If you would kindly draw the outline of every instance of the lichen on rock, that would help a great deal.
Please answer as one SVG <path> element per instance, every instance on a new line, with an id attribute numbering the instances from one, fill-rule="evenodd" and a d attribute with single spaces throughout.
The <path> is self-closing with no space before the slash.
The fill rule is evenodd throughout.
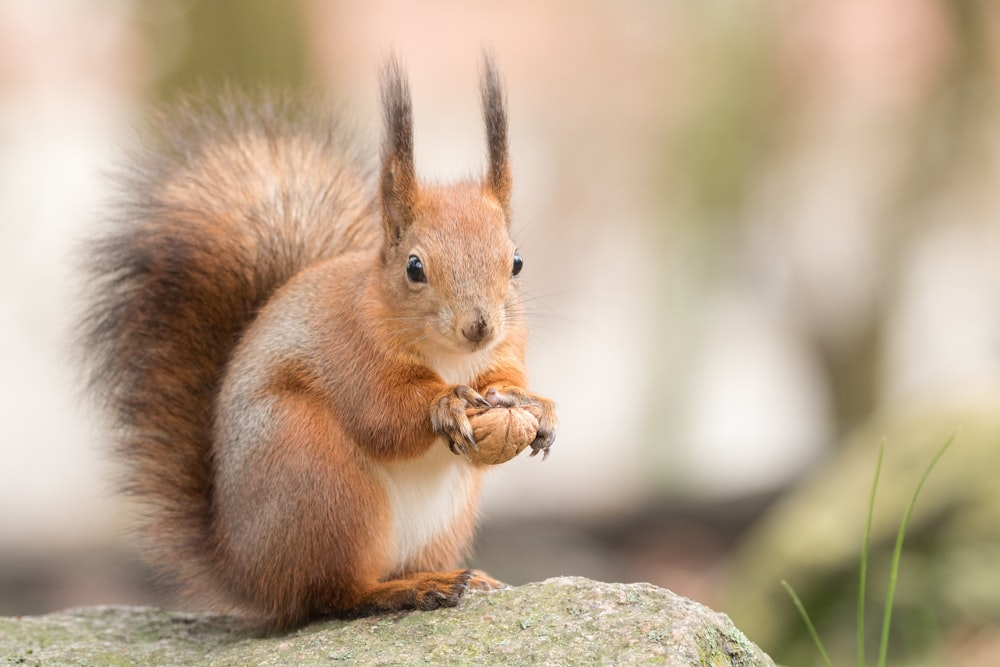
<path id="1" fill-rule="evenodd" d="M 702 666 L 773 667 L 773 661 L 734 627 L 727 617 L 690 600 L 649 584 L 611 584 L 571 577 L 564 577 L 491 592 L 470 592 L 459 607 L 428 612 L 400 613 L 348 621 L 330 620 L 316 622 L 286 634 L 261 638 L 234 618 L 131 607 L 90 607 L 37 617 L 0 618 L 0 665 L 161 665 L 194 664 L 219 667 L 268 664 L 323 665 L 492 665 L 657 664 L 680 667 Z"/>

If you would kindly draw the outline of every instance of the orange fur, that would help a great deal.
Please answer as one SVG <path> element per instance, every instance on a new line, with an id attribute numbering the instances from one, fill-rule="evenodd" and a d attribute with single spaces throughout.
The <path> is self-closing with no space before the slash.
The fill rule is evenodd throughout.
<path id="1" fill-rule="evenodd" d="M 486 575 L 457 569 L 472 543 L 482 471 L 460 454 L 474 444 L 469 417 L 490 408 L 485 393 L 508 406 L 530 404 L 543 412 L 532 451 L 548 453 L 556 432 L 554 404 L 523 389 L 525 332 L 509 230 L 510 180 L 504 101 L 495 70 L 487 61 L 482 90 L 490 166 L 483 181 L 424 187 L 414 177 L 409 89 L 398 65 L 391 60 L 382 79 L 385 128 L 380 177 L 373 180 L 346 132 L 329 119 L 279 97 L 255 100 L 228 92 L 217 104 L 188 105 L 153 127 L 157 144 L 136 157 L 119 214 L 89 248 L 92 307 L 83 328 L 91 352 L 90 379 L 112 409 L 129 475 L 125 486 L 147 505 L 146 535 L 150 561 L 195 598 L 285 628 L 319 614 L 352 615 L 457 604 L 465 589 L 500 585 Z"/>

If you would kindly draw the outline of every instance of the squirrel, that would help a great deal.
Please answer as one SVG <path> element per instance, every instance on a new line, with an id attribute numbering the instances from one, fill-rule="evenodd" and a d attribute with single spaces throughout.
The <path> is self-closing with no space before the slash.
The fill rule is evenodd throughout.
<path id="1" fill-rule="evenodd" d="M 85 283 L 91 292 L 82 326 L 88 386 L 108 406 L 127 490 L 141 502 L 146 561 L 191 600 L 283 630 L 322 615 L 350 617 L 403 610 L 456 606 L 468 589 L 488 590 L 504 585 L 484 573 L 461 568 L 474 536 L 481 477 L 489 464 L 503 462 L 526 448 L 547 457 L 556 435 L 555 403 L 526 389 L 525 325 L 519 286 L 523 260 L 511 238 L 511 182 L 505 94 L 492 59 L 485 56 L 480 88 L 488 151 L 486 176 L 443 185 L 418 182 L 414 164 L 411 97 L 408 80 L 394 55 L 381 70 L 381 95 L 384 129 L 379 168 L 368 166 L 354 133 L 339 118 L 288 96 L 227 91 L 211 102 L 195 98 L 154 119 L 149 140 L 127 165 L 106 227 L 85 244 Z"/>

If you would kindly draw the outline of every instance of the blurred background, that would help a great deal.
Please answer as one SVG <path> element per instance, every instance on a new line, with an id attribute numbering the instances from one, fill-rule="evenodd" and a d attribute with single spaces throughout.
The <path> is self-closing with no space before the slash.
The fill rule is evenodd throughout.
<path id="1" fill-rule="evenodd" d="M 0 614 L 33 614 L 81 604 L 166 601 L 137 560 L 127 528 L 132 510 L 113 493 L 113 467 L 92 410 L 78 395 L 71 324 L 80 307 L 72 251 L 99 217 L 108 191 L 106 176 L 145 111 L 188 90 L 229 81 L 318 89 L 332 94 L 377 139 L 377 71 L 392 50 L 408 65 L 414 94 L 418 172 L 435 180 L 477 174 L 485 159 L 476 88 L 481 49 L 492 49 L 509 91 L 516 237 L 525 258 L 524 282 L 532 300 L 530 364 L 534 389 L 560 402 L 560 440 L 547 463 L 521 456 L 490 477 L 474 564 L 513 584 L 564 574 L 659 584 L 725 612 L 775 659 L 789 665 L 819 664 L 801 622 L 778 582 L 787 578 L 802 597 L 836 662 L 853 661 L 858 557 L 879 443 L 887 442 L 874 519 L 868 607 L 869 637 L 878 635 L 892 539 L 923 468 L 952 433 L 959 437 L 925 487 L 907 534 L 890 649 L 891 664 L 978 666 L 1000 662 L 1000 301 L 1000 6 L 987 0 L 913 0 L 526 2 L 389 1 L 5 0 L 0 4 Z"/>

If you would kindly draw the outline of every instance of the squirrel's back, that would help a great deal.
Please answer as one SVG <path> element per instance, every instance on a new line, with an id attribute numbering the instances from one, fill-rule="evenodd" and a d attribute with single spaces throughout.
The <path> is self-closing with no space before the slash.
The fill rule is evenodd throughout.
<path id="1" fill-rule="evenodd" d="M 119 178 L 120 201 L 100 235 L 85 248 L 90 307 L 83 325 L 89 384 L 107 404 L 115 423 L 127 491 L 138 496 L 147 512 L 144 527 L 149 559 L 155 567 L 182 582 L 197 581 L 203 595 L 218 578 L 213 570 L 211 434 L 214 402 L 227 360 L 253 316 L 282 284 L 309 264 L 345 251 L 378 247 L 381 231 L 374 210 L 373 169 L 364 158 L 353 133 L 334 117 L 281 96 L 249 96 L 229 91 L 219 101 L 189 100 L 152 121 L 143 146 Z"/>

